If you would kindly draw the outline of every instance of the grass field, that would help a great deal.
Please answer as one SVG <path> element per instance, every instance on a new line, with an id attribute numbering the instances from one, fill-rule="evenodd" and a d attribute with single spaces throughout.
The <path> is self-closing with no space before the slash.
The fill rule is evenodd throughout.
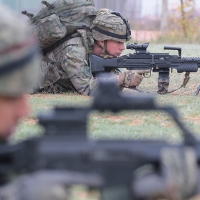
<path id="1" fill-rule="evenodd" d="M 114 139 L 118 138 L 129 139 L 153 139 L 157 138 L 161 139 L 165 139 L 172 142 L 181 142 L 181 133 L 170 117 L 164 113 L 154 112 L 146 112 L 142 111 L 140 112 L 124 112 L 114 115 L 108 112 L 103 114 L 101 113 L 92 113 L 89 119 L 89 137 L 93 139 L 100 138 Z M 200 72 L 196 73 L 191 73 L 191 78 L 187 86 L 171 94 L 163 95 L 159 95 L 156 93 L 157 89 L 157 73 L 153 73 L 151 77 L 144 79 L 139 88 L 144 91 L 147 91 L 155 95 L 155 99 L 158 105 L 162 106 L 169 105 L 176 107 L 178 110 L 184 123 L 198 136 L 200 132 L 200 94 L 195 98 L 194 93 L 200 83 Z M 31 105 L 31 115 L 27 118 L 21 121 L 16 133 L 11 139 L 15 142 L 25 139 L 29 137 L 41 135 L 43 133 L 43 129 L 37 124 L 37 116 L 39 113 L 43 113 L 51 109 L 55 106 L 89 106 L 92 102 L 93 98 L 91 97 L 81 96 L 75 93 L 59 94 L 60 95 L 46 94 L 26 95 Z M 99 199 L 99 192 L 88 192 L 84 186 L 77 187 L 72 186 L 70 190 L 70 200 L 74 200 L 78 199 L 83 200 L 95 200 Z M 185 74 L 178 74 L 174 69 L 174 72 L 170 74 L 170 84 L 169 91 L 178 88 L 182 83 Z M 183 48 L 183 56 L 199 56 L 200 50 L 200 45 L 175 45 Z M 152 44 L 149 48 L 149 52 L 165 52 L 162 47 L 165 45 Z M 139 93 L 128 89 L 126 89 L 122 92 L 129 93 L 133 93 L 137 95 Z M 171 54 L 177 54 L 177 52 L 170 51 Z"/>
<path id="2" fill-rule="evenodd" d="M 173 142 L 181 141 L 181 135 L 179 130 L 168 115 L 156 112 L 124 112 L 114 115 L 111 113 L 106 113 L 102 114 L 96 112 L 91 114 L 89 121 L 89 138 L 107 138 L 111 139 L 115 138 L 134 139 L 142 139 L 147 138 L 152 139 L 159 138 L 166 139 Z M 187 88 L 182 88 L 174 93 L 161 96 L 156 94 L 157 88 L 157 73 L 153 73 L 150 78 L 145 78 L 138 88 L 144 91 L 148 91 L 154 94 L 158 105 L 170 105 L 174 106 L 179 110 L 182 119 L 187 126 L 198 135 L 200 132 L 200 94 L 196 98 L 194 95 L 195 90 L 200 83 L 200 72 L 197 73 L 191 73 L 191 77 L 186 87 Z M 68 93 L 64 94 L 55 95 L 51 94 L 45 94 L 27 95 L 27 97 L 30 102 L 32 111 L 29 117 L 21 121 L 16 134 L 11 138 L 15 141 L 19 141 L 29 137 L 42 134 L 42 128 L 37 123 L 37 115 L 51 109 L 55 106 L 86 106 L 90 105 L 92 101 L 92 97 L 81 96 L 75 93 Z M 180 44 L 175 46 L 182 47 L 182 56 L 199 56 L 200 52 L 200 45 L 192 45 Z M 171 74 L 169 91 L 177 88 L 183 83 L 184 73 L 179 74 L 174 70 Z M 165 52 L 162 44 L 151 44 L 148 50 L 151 52 Z M 123 92 L 130 93 L 137 93 L 126 88 Z M 171 54 L 177 54 L 177 51 L 167 51 Z"/>
<path id="3" fill-rule="evenodd" d="M 139 112 L 125 112 L 119 113 L 115 116 L 110 113 L 106 113 L 102 114 L 98 113 L 92 113 L 89 120 L 89 138 L 123 138 L 127 139 L 132 138 L 132 139 L 147 138 L 151 139 L 156 138 L 160 138 L 167 139 L 173 142 L 180 141 L 181 139 L 181 134 L 168 115 L 156 112 Z M 150 78 L 145 78 L 138 88 L 144 91 L 148 91 L 155 94 L 156 102 L 160 105 L 174 105 L 179 111 L 185 124 L 197 134 L 200 132 L 200 95 L 196 97 L 194 95 L 195 90 L 200 83 L 199 78 L 200 72 L 196 73 L 191 73 L 191 77 L 189 82 L 186 87 L 179 90 L 171 94 L 163 95 L 156 95 L 157 87 L 157 73 L 153 73 Z M 93 97 L 82 96 L 75 93 L 68 93 L 64 94 L 46 94 L 26 95 L 31 105 L 31 115 L 27 118 L 22 120 L 13 139 L 16 141 L 22 140 L 28 137 L 42 134 L 43 130 L 37 123 L 37 115 L 51 109 L 55 106 L 89 106 L 92 101 Z M 200 46 L 192 44 L 191 45 L 181 44 L 176 46 L 182 47 L 182 52 L 183 56 L 198 56 L 200 52 Z M 170 75 L 170 84 L 169 91 L 178 88 L 182 83 L 184 77 L 184 73 L 178 74 L 175 70 Z M 151 52 L 165 52 L 162 47 L 165 45 L 157 44 L 150 45 L 148 50 Z M 122 92 L 131 93 L 138 93 L 128 89 L 126 89 Z M 172 54 L 177 54 L 177 51 L 167 51 Z M 125 54 L 131 52 L 125 50 Z"/>

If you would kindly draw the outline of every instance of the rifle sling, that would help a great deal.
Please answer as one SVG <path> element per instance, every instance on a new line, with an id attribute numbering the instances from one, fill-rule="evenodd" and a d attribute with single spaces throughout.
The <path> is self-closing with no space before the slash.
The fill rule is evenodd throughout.
<path id="1" fill-rule="evenodd" d="M 174 90 L 167 92 L 168 93 L 172 93 L 178 90 L 183 87 L 185 88 L 185 87 L 188 82 L 190 78 L 189 76 L 190 72 L 186 72 L 185 75 L 185 79 L 184 77 L 183 83 L 180 87 Z"/>

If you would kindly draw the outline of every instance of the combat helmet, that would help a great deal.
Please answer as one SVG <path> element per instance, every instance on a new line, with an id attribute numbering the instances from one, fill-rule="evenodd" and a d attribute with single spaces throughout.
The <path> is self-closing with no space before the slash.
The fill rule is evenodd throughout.
<path id="1" fill-rule="evenodd" d="M 0 3 L 0 95 L 2 96 L 15 97 L 27 92 L 34 87 L 34 83 L 37 81 L 39 68 L 39 51 L 38 46 L 35 40 L 30 33 L 29 29 L 27 24 L 15 14 L 7 8 Z"/>
<path id="2" fill-rule="evenodd" d="M 129 40 L 130 40 L 131 36 L 130 26 L 128 20 L 123 17 L 120 13 L 111 11 L 112 10 L 106 9 L 100 9 L 97 13 L 96 17 L 93 22 L 91 27 L 92 31 L 93 38 L 96 40 L 102 41 L 109 40 L 113 40 L 121 42 L 125 42 Z"/>

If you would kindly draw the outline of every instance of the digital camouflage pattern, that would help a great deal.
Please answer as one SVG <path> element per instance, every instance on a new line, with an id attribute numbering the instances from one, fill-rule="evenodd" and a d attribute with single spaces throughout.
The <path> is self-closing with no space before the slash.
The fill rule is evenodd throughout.
<path id="1" fill-rule="evenodd" d="M 88 55 L 86 46 L 89 44 L 83 43 L 87 41 L 87 38 L 83 39 L 86 34 L 86 30 L 82 29 L 83 30 L 78 31 L 82 33 L 82 37 L 75 37 L 66 41 L 60 45 L 51 52 L 46 55 L 47 58 L 51 60 L 52 64 L 46 63 L 48 62 L 44 61 L 48 59 L 44 58 L 41 66 L 42 75 L 44 78 L 44 85 L 40 87 L 44 91 L 50 93 L 62 93 L 68 91 L 76 91 L 80 94 L 85 95 L 93 95 L 98 85 L 98 79 L 92 75 L 91 70 L 88 64 Z M 117 81 L 117 77 L 113 75 L 112 78 Z"/>
<path id="2" fill-rule="evenodd" d="M 58 16 L 54 14 L 51 15 L 40 20 L 38 24 L 34 24 L 33 27 L 33 33 L 37 38 L 42 49 L 50 46 L 61 39 L 64 38 L 67 32 L 67 31 L 66 27 L 62 25 L 60 21 Z"/>
<path id="3" fill-rule="evenodd" d="M 94 41 L 91 31 L 89 29 L 96 14 L 93 0 L 55 0 L 49 7 L 45 6 L 40 10 L 36 16 L 31 17 L 30 21 L 33 25 L 33 30 L 34 34 L 38 40 L 40 45 L 44 52 L 44 56 L 41 62 L 41 72 L 43 79 L 38 86 L 42 91 L 53 93 L 59 93 L 76 90 L 79 94 L 90 95 L 93 87 L 96 87 L 97 81 L 91 74 L 87 61 L 87 55 L 92 52 L 92 48 Z"/>
<path id="4" fill-rule="evenodd" d="M 44 79 L 42 84 L 40 86 L 41 91 L 53 93 L 60 93 L 68 91 L 76 91 L 80 94 L 85 95 L 92 95 L 96 89 L 98 83 L 98 79 L 93 76 L 90 68 L 88 64 L 88 54 L 93 53 L 92 50 L 94 44 L 94 40 L 96 33 L 86 28 L 82 29 L 77 29 L 75 35 L 71 34 L 71 39 L 61 40 L 58 45 L 54 46 L 53 50 L 49 51 L 45 56 L 43 60 L 41 65 L 41 69 L 42 75 Z M 101 9 L 95 19 L 91 17 L 83 17 L 80 23 L 90 24 L 91 27 L 101 24 L 101 28 L 106 23 L 105 29 L 120 34 L 124 34 L 125 37 L 127 33 L 127 27 L 123 20 L 118 16 L 111 14 L 111 11 L 107 9 Z M 97 40 L 112 39 L 114 38 L 107 36 L 103 37 L 102 33 Z M 114 39 L 120 41 L 126 41 L 126 39 Z M 106 21 L 106 17 L 108 17 L 112 21 Z M 117 77 L 113 76 L 116 80 L 117 82 Z M 61 21 L 60 21 L 64 22 L 64 17 Z"/>
<path id="5" fill-rule="evenodd" d="M 0 95 L 7 96 L 14 96 L 14 97 L 29 91 L 33 88 L 33 85 L 39 76 L 38 72 L 39 62 L 39 56 L 38 58 L 39 52 L 36 43 L 29 31 L 27 24 L 22 21 L 12 12 L 2 5 L 0 5 Z"/>
<path id="6" fill-rule="evenodd" d="M 87 61 L 87 54 L 86 50 L 82 37 L 75 37 L 65 42 L 59 46 L 46 56 L 58 64 L 52 64 L 48 65 L 43 59 L 42 63 L 42 67 L 43 77 L 45 77 L 44 84 L 44 89 L 45 87 L 47 92 L 59 93 L 66 91 L 76 91 L 81 94 L 86 95 L 90 95 L 93 91 L 93 90 L 98 84 L 98 80 L 92 76 L 90 68 Z"/>
<path id="7" fill-rule="evenodd" d="M 42 9 L 41 9 L 37 15 L 31 18 L 31 23 L 35 25 L 33 25 L 33 30 L 34 34 L 39 41 L 41 48 L 45 48 L 49 47 L 66 36 L 68 36 L 76 32 L 76 30 L 82 28 L 87 27 L 89 28 L 91 24 L 89 20 L 84 20 L 85 18 L 89 18 L 96 15 L 96 13 L 93 0 L 56 0 L 51 4 L 51 8 L 46 6 Z"/>
<path id="8" fill-rule="evenodd" d="M 110 32 L 108 33 L 112 33 L 117 34 L 122 36 L 126 36 L 127 32 L 127 27 L 123 20 L 118 16 L 114 14 L 112 14 L 112 11 L 108 9 L 102 9 L 98 11 L 95 20 L 94 20 L 91 28 L 92 30 L 93 38 L 96 40 L 102 41 L 107 40 L 113 40 L 121 42 L 125 42 L 128 40 L 126 39 L 121 39 L 101 33 L 96 30 L 93 29 L 95 27 L 101 28 L 101 29 Z"/>

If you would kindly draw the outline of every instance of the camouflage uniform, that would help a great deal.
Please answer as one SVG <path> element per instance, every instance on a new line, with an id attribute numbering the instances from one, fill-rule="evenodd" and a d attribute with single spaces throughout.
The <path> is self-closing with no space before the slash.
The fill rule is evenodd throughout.
<path id="1" fill-rule="evenodd" d="M 86 95 L 90 95 L 93 89 L 97 86 L 98 82 L 97 79 L 92 76 L 90 68 L 88 65 L 87 52 L 82 37 L 76 37 L 66 41 L 55 49 L 50 53 L 49 53 L 47 57 L 59 64 L 57 65 L 51 65 L 51 70 L 49 70 L 47 81 L 44 86 L 44 88 L 46 87 L 49 92 L 57 93 L 61 92 L 70 91 L 74 90 L 81 94 Z M 46 64 L 44 60 L 42 68 L 44 69 Z M 46 73 L 43 71 L 44 75 Z M 81 30 L 82 32 L 85 30 Z"/>
<path id="2" fill-rule="evenodd" d="M 91 70 L 88 64 L 88 54 L 94 52 L 91 52 L 92 47 L 94 44 L 95 40 L 114 40 L 124 42 L 130 39 L 130 27 L 128 27 L 128 21 L 126 25 L 121 17 L 111 13 L 109 9 L 99 10 L 95 19 L 89 22 L 89 18 L 87 23 L 91 25 L 92 30 L 89 31 L 85 29 L 78 29 L 74 37 L 63 42 L 52 51 L 47 54 L 45 60 L 47 61 L 42 61 L 41 69 L 44 79 L 44 83 L 40 86 L 44 91 L 49 92 L 58 93 L 68 91 L 76 91 L 80 94 L 85 95 L 92 95 L 96 88 L 98 84 L 98 78 L 96 78 L 92 75 Z M 103 28 L 113 34 L 117 32 L 120 36 L 124 37 L 121 39 L 117 38 L 100 33 L 96 30 L 92 29 L 96 27 Z M 107 24 L 103 22 L 108 20 L 107 19 L 109 15 L 109 23 Z M 48 58 L 52 64 L 47 64 L 48 60 Z M 110 77 L 113 78 L 117 80 L 116 76 Z M 127 34 L 127 28 L 129 31 Z"/>
<path id="3" fill-rule="evenodd" d="M 9 102 L 12 102 L 21 97 L 25 93 L 33 89 L 36 82 L 40 82 L 39 78 L 39 64 L 40 62 L 39 47 L 32 35 L 31 35 L 27 24 L 20 20 L 16 15 L 0 4 L 0 78 L 0 99 L 8 98 Z M 7 176 L 6 170 L 2 171 L 3 167 L 0 171 L 0 199 L 9 200 L 56 200 L 67 200 L 68 195 L 67 190 L 67 186 L 74 183 L 78 183 L 93 186 L 99 183 L 96 177 L 83 174 L 57 170 L 49 171 L 39 171 L 25 175 L 13 177 Z M 2 140 L 0 136 L 0 155 L 5 155 L 4 147 L 6 140 Z M 16 108 L 11 107 L 14 113 L 14 119 L 18 119 L 14 110 Z M 16 178 L 10 182 L 9 178 Z M 2 159 L 0 162 L 4 162 L 4 158 Z M 18 104 L 10 104 L 13 106 Z M 1 109 L 1 114 L 3 114 Z"/>
<path id="4" fill-rule="evenodd" d="M 17 98 L 21 95 L 32 90 L 35 82 L 39 76 L 39 48 L 35 40 L 30 34 L 27 24 L 25 24 L 21 21 L 17 19 L 15 15 L 1 4 L 0 5 L 0 98 Z M 5 174 L 0 174 L 0 185 L 4 183 L 6 180 Z M 5 143 L 7 138 L 6 138 L 0 134 L 0 145 Z M 5 113 L 1 113 L 2 115 Z"/>
<path id="5" fill-rule="evenodd" d="M 16 16 L 13 16 L 13 12 L 7 11 L 1 4 L 0 11 L 0 96 L 10 96 L 14 97 L 29 91 L 32 90 L 34 82 L 39 78 L 39 50 L 38 46 L 32 36 L 30 35 L 27 24 L 24 24 L 21 20 L 16 20 Z"/>

